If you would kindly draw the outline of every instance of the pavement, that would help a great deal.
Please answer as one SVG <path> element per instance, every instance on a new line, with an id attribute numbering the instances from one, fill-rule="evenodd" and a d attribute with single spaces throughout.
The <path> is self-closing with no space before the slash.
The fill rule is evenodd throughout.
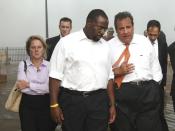
<path id="1" fill-rule="evenodd" d="M 4 105 L 8 95 L 10 91 L 16 80 L 17 70 L 18 64 L 7 64 L 5 67 L 5 69 L 7 73 L 7 81 L 3 83 L 0 83 L 0 131 L 21 131 L 20 128 L 19 118 L 18 113 L 10 112 L 6 110 L 5 111 Z M 168 65 L 167 83 L 167 85 L 165 88 L 165 103 L 166 101 L 165 108 L 165 116 L 169 127 L 169 131 L 175 131 L 175 114 L 173 110 L 172 100 L 170 96 L 169 95 L 170 91 L 172 76 L 172 70 L 170 65 Z M 61 131 L 60 126 L 58 126 L 56 130 L 57 131 Z"/>
<path id="2" fill-rule="evenodd" d="M 3 83 L 0 83 L 0 131 L 21 131 L 20 126 L 19 116 L 18 113 L 16 113 L 8 111 L 4 108 L 5 102 L 11 89 L 13 86 L 16 80 L 18 64 L 8 64 L 7 64 L 5 69 L 4 67 L 5 72 L 7 72 L 7 81 Z M 58 126 L 56 130 L 57 131 L 61 131 L 60 126 Z"/>

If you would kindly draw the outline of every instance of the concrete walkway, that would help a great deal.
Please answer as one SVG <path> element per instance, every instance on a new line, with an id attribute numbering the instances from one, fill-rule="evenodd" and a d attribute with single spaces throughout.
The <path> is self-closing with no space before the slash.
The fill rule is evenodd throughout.
<path id="1" fill-rule="evenodd" d="M 5 83 L 0 83 L 0 131 L 21 131 L 20 128 L 19 118 L 18 113 L 10 112 L 6 110 L 5 109 L 4 107 L 6 99 L 7 99 L 8 95 L 16 80 L 16 79 L 18 64 L 9 64 L 6 66 L 7 72 L 7 82 Z M 56 131 L 61 131 L 59 125 L 58 128 L 57 127 Z"/>
<path id="2" fill-rule="evenodd" d="M 5 83 L 0 83 L 0 131 L 20 131 L 20 127 L 18 113 L 9 112 L 4 109 L 4 105 L 5 101 L 7 98 L 8 94 L 16 80 L 17 66 L 19 65 L 15 64 L 9 64 L 6 66 L 7 70 L 7 82 Z M 172 101 L 170 96 L 169 95 L 170 89 L 170 85 L 172 78 L 172 71 L 170 65 L 168 67 L 168 74 L 166 90 L 165 101 L 166 99 L 165 112 L 165 113 L 168 124 L 170 131 L 175 131 L 175 114 L 173 110 Z M 58 128 L 56 131 L 61 131 L 59 128 L 60 128 L 59 126 Z"/>

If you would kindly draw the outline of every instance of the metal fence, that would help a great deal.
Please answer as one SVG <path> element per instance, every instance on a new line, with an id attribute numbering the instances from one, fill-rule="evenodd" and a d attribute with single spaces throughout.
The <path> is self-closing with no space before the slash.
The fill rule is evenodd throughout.
<path id="1" fill-rule="evenodd" d="M 27 58 L 26 51 L 24 47 L 7 47 L 3 48 L 0 48 L 0 83 L 8 81 L 7 80 L 7 73 L 8 69 L 7 68 L 7 64 L 10 64 L 17 63 L 22 60 L 25 60 Z"/>
<path id="2" fill-rule="evenodd" d="M 25 47 L 7 47 L 3 48 L 0 48 L 0 63 L 3 64 L 13 63 L 17 63 L 22 60 L 24 60 L 28 57 L 27 56 L 26 52 Z"/>

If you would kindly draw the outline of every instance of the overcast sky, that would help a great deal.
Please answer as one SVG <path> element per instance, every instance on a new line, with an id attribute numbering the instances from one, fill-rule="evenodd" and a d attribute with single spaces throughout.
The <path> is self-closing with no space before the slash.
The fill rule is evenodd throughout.
<path id="1" fill-rule="evenodd" d="M 70 17 L 73 21 L 73 28 L 72 32 L 76 31 L 80 29 L 84 26 L 86 19 L 87 15 L 90 10 L 97 8 L 103 9 L 107 13 L 110 22 L 109 26 L 113 26 L 114 15 L 121 11 L 127 11 L 131 12 L 134 18 L 135 28 L 135 33 L 143 34 L 143 32 L 146 27 L 147 22 L 151 19 L 155 19 L 159 20 L 162 26 L 162 30 L 166 33 L 168 44 L 172 43 L 175 39 L 175 16 L 174 18 L 175 10 L 174 6 L 175 2 L 174 0 L 114 0 L 62 0 L 64 1 L 58 0 L 48 0 L 48 11 L 49 33 L 49 38 L 58 34 L 58 22 L 61 17 L 65 16 Z M 8 47 L 19 46 L 17 47 L 25 46 L 25 42 L 27 38 L 31 35 L 35 34 L 40 35 L 45 38 L 46 33 L 45 24 L 45 0 L 0 0 L 0 47 L 5 47 L 10 46 Z"/>

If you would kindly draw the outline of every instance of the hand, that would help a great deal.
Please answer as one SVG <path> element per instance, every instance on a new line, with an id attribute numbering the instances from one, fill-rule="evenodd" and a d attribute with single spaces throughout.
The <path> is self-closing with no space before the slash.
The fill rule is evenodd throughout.
<path id="1" fill-rule="evenodd" d="M 24 80 L 18 80 L 17 83 L 17 88 L 20 90 L 27 88 L 29 88 L 29 82 L 28 82 Z"/>
<path id="2" fill-rule="evenodd" d="M 114 65 L 113 69 L 114 75 L 118 76 L 132 73 L 135 68 L 133 64 L 131 63 L 132 64 L 128 64 L 125 60 L 121 65 L 120 67 L 115 67 Z"/>
<path id="3" fill-rule="evenodd" d="M 110 105 L 109 112 L 109 122 L 108 123 L 110 124 L 114 122 L 116 117 L 116 110 L 115 105 L 111 106 Z"/>
<path id="4" fill-rule="evenodd" d="M 64 119 L 64 117 L 62 111 L 60 107 L 54 107 L 56 108 L 51 108 L 51 116 L 54 122 L 55 121 L 56 123 L 60 123 L 61 124 Z"/>

